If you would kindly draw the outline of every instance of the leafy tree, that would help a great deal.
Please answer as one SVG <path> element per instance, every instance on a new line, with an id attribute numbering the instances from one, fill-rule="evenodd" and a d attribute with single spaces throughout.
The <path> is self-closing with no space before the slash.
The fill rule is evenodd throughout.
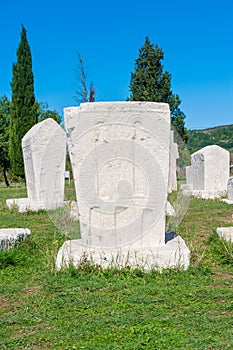
<path id="1" fill-rule="evenodd" d="M 55 110 L 50 110 L 47 103 L 42 103 L 44 102 L 38 103 L 37 101 L 37 108 L 38 118 L 38 122 L 40 122 L 48 118 L 52 118 L 53 119 L 59 124 L 61 123 L 61 117 L 57 111 Z"/>
<path id="2" fill-rule="evenodd" d="M 181 101 L 178 95 L 173 93 L 171 89 L 171 74 L 167 71 L 163 71 L 163 66 L 161 62 L 164 58 L 163 50 L 156 44 L 155 46 L 151 43 L 148 37 L 146 37 L 144 44 L 139 50 L 139 57 L 135 61 L 135 71 L 131 75 L 131 79 L 129 87 L 131 94 L 128 100 L 131 101 L 145 101 L 164 102 L 169 104 L 170 108 L 172 123 L 184 141 L 187 141 L 188 137 L 188 132 L 184 124 L 185 115 L 179 108 Z"/>
<path id="3" fill-rule="evenodd" d="M 5 182 L 7 187 L 9 186 L 9 182 L 7 178 L 7 171 L 10 167 L 9 154 L 8 155 L 9 141 L 9 127 L 10 121 L 9 117 L 10 109 L 10 102 L 6 96 L 5 95 L 0 98 L 0 168 L 3 172 Z"/>
<path id="4" fill-rule="evenodd" d="M 21 141 L 23 137 L 32 126 L 37 123 L 37 106 L 34 94 L 34 78 L 32 70 L 32 57 L 26 34 L 26 29 L 22 25 L 21 38 L 17 51 L 17 62 L 13 64 L 13 76 L 11 84 L 12 92 L 12 102 L 10 114 L 9 146 L 9 152 L 11 167 L 14 174 L 18 176 L 24 177 L 24 168 Z"/>

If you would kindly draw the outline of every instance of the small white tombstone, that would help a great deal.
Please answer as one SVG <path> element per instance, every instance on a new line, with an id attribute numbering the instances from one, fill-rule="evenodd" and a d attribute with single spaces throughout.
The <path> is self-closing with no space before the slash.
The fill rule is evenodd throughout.
<path id="1" fill-rule="evenodd" d="M 226 195 L 227 191 L 227 183 L 229 176 L 229 163 L 230 157 L 229 152 L 222 148 L 216 145 L 211 145 L 205 147 L 191 155 L 191 168 L 188 168 L 188 181 L 189 189 L 182 192 L 185 194 L 191 194 L 196 197 L 215 199 Z M 192 180 L 192 186 L 190 183 Z"/>
<path id="2" fill-rule="evenodd" d="M 66 170 L 64 174 L 65 180 L 68 180 L 69 185 L 70 183 L 70 172 L 68 169 L 67 172 Z"/>
<path id="3" fill-rule="evenodd" d="M 24 161 L 28 198 L 12 199 L 14 200 L 7 200 L 7 205 L 10 207 L 14 205 L 18 206 L 20 213 L 26 210 L 53 209 L 62 205 L 64 201 L 64 178 L 66 151 L 66 135 L 64 130 L 53 119 L 49 118 L 33 126 L 22 139 L 22 145 Z"/>
<path id="4" fill-rule="evenodd" d="M 226 202 L 228 204 L 233 204 L 233 177 L 230 177 L 228 181 L 227 188 L 227 198 L 222 199 L 222 201 Z"/>
<path id="5" fill-rule="evenodd" d="M 57 259 L 57 268 L 73 263 L 77 265 L 84 255 L 103 266 L 108 266 L 113 263 L 120 267 L 128 263 L 132 266 L 145 265 L 145 268 L 181 266 L 187 267 L 189 260 L 189 250 L 179 236 L 166 243 L 165 239 L 165 223 L 167 202 L 169 167 L 170 137 L 170 114 L 168 105 L 163 103 L 143 102 L 109 102 L 107 103 L 89 103 L 83 104 L 79 107 L 72 107 L 64 109 L 68 140 L 68 145 L 76 193 L 80 223 L 81 239 L 65 242 L 59 252 Z"/>
<path id="6" fill-rule="evenodd" d="M 233 227 L 220 227 L 222 228 L 217 228 L 217 233 L 220 238 L 224 238 L 227 241 L 231 243 L 233 243 Z"/>
<path id="7" fill-rule="evenodd" d="M 179 157 L 178 147 L 177 143 L 174 142 L 174 132 L 172 129 L 171 134 L 170 145 L 169 164 L 169 174 L 168 191 L 169 193 L 177 190 L 177 173 L 176 168 L 177 170 L 176 162 Z"/>
<path id="8" fill-rule="evenodd" d="M 227 194 L 228 200 L 232 201 L 233 203 L 233 177 L 230 177 L 228 181 L 227 190 Z"/>

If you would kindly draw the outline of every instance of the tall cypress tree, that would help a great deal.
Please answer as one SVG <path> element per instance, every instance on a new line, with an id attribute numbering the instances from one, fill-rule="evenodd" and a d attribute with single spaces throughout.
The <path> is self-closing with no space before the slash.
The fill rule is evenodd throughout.
<path id="1" fill-rule="evenodd" d="M 11 84 L 12 92 L 12 100 L 10 116 L 9 148 L 9 152 L 11 167 L 15 175 L 24 177 L 24 167 L 21 143 L 23 137 L 32 126 L 37 123 L 37 106 L 34 94 L 34 78 L 32 70 L 32 57 L 26 34 L 26 29 L 22 25 L 21 38 L 17 51 L 17 62 L 13 64 L 13 76 Z"/>
<path id="2" fill-rule="evenodd" d="M 185 142 L 188 138 L 188 133 L 184 123 L 185 115 L 179 108 L 181 101 L 178 95 L 173 93 L 171 89 L 171 74 L 167 71 L 163 71 L 163 66 L 161 62 L 164 58 L 163 50 L 156 44 L 155 46 L 151 43 L 148 37 L 146 36 L 144 44 L 139 50 L 139 56 L 135 61 L 135 71 L 131 75 L 131 79 L 129 87 L 131 94 L 128 100 L 131 101 L 145 101 L 164 102 L 169 104 L 170 108 L 172 123 L 175 127 Z"/>

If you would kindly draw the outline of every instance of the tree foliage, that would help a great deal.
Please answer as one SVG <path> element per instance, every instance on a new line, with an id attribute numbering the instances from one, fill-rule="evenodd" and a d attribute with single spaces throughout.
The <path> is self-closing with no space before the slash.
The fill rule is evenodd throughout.
<path id="1" fill-rule="evenodd" d="M 11 85 L 12 91 L 12 100 L 10 116 L 9 148 L 10 162 L 13 173 L 18 176 L 24 177 L 24 168 L 21 141 L 23 137 L 32 126 L 37 123 L 37 106 L 34 94 L 34 78 L 32 70 L 32 57 L 26 34 L 26 29 L 22 25 L 21 38 L 17 51 L 17 62 L 13 64 L 12 74 L 13 74 Z"/>
<path id="2" fill-rule="evenodd" d="M 9 147 L 9 127 L 10 121 L 9 117 L 10 111 L 10 101 L 5 95 L 0 98 L 0 168 L 3 172 L 5 182 L 8 187 L 9 183 L 7 177 L 7 171 L 10 167 L 9 152 L 8 153 Z"/>
<path id="3" fill-rule="evenodd" d="M 189 133 L 189 139 L 187 145 L 187 146 L 191 153 L 193 153 L 202 148 L 208 145 L 218 145 L 233 153 L 233 124 L 230 125 L 220 126 L 218 126 L 213 128 L 209 128 L 200 130 L 191 130 Z"/>
<path id="4" fill-rule="evenodd" d="M 53 119 L 59 124 L 60 124 L 62 119 L 58 112 L 59 111 L 54 110 L 50 110 L 48 106 L 48 103 L 38 102 L 37 101 L 37 106 L 38 122 L 40 122 L 48 118 L 52 118 Z"/>
<path id="5" fill-rule="evenodd" d="M 143 101 L 164 102 L 169 104 L 170 108 L 172 123 L 184 141 L 187 141 L 188 137 L 188 133 L 184 123 L 185 115 L 179 108 L 181 101 L 178 95 L 173 93 L 171 89 L 171 75 L 168 71 L 164 71 L 163 66 L 161 62 L 164 58 L 163 50 L 156 44 L 155 46 L 151 43 L 148 37 L 146 37 L 144 44 L 139 50 L 139 57 L 135 61 L 135 71 L 131 73 L 131 79 L 129 87 L 131 94 L 128 100 L 131 101 Z"/>

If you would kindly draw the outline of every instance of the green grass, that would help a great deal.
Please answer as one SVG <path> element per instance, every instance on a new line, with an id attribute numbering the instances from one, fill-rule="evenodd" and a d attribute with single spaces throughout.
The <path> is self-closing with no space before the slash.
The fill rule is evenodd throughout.
<path id="1" fill-rule="evenodd" d="M 31 229 L 31 234 L 24 243 L 9 251 L 0 251 L 0 349 L 102 349 L 152 349 L 220 349 L 233 349 L 233 252 L 232 245 L 218 239 L 215 231 L 216 227 L 232 225 L 233 207 L 219 201 L 191 200 L 188 212 L 177 230 L 186 241 L 191 250 L 192 256 L 191 267 L 186 271 L 165 271 L 161 274 L 155 271 L 146 274 L 139 270 L 103 270 L 89 266 L 76 270 L 72 268 L 57 273 L 54 265 L 56 255 L 59 248 L 67 238 L 56 229 L 46 212 L 20 214 L 15 210 L 9 211 L 5 205 L 5 199 L 26 196 L 25 187 L 0 188 L 0 227 L 27 227 Z"/>

